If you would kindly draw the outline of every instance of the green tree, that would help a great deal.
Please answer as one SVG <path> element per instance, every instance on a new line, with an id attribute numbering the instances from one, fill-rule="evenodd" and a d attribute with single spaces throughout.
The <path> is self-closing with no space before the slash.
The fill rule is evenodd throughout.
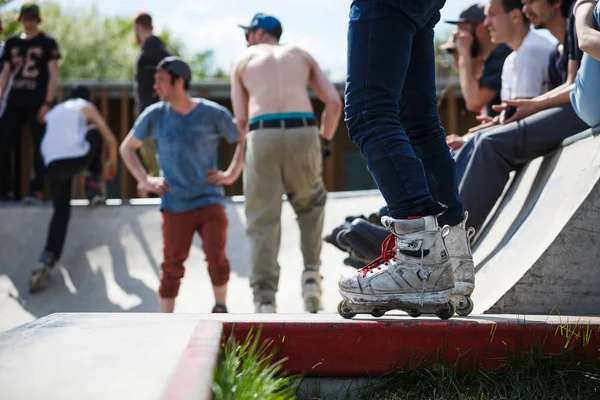
<path id="1" fill-rule="evenodd" d="M 51 0 L 40 3 L 44 22 L 39 27 L 57 40 L 62 56 L 60 64 L 60 80 L 113 81 L 129 81 L 133 79 L 139 48 L 134 39 L 132 18 L 101 15 L 96 6 L 88 7 L 63 7 Z M 196 80 L 201 80 L 213 77 L 217 72 L 212 69 L 212 51 L 193 53 L 188 52 L 182 42 L 168 30 L 157 33 L 172 51 L 189 61 Z M 22 27 L 13 20 L 19 9 L 10 9 L 10 5 L 4 7 L 0 17 L 5 24 L 5 34 L 8 36 L 20 31 Z M 0 6 L 8 1 L 0 0 Z"/>

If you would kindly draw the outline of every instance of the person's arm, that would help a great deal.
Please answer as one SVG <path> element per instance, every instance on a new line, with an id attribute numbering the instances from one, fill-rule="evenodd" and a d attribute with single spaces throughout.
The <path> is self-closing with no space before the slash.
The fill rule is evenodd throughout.
<path id="1" fill-rule="evenodd" d="M 236 182 L 240 175 L 243 169 L 245 138 L 240 137 L 237 142 L 236 148 L 229 166 L 226 171 L 222 171 L 214 169 L 209 170 L 207 174 L 207 183 L 215 186 L 230 185 Z"/>
<path id="2" fill-rule="evenodd" d="M 11 73 L 11 66 L 9 62 L 8 61 L 4 61 L 2 72 L 0 76 L 0 102 L 1 104 L 6 93 Z"/>
<path id="3" fill-rule="evenodd" d="M 570 93 L 574 86 L 574 84 L 568 84 L 566 83 L 553 90 L 551 94 L 546 93 L 545 95 L 537 97 L 533 99 L 525 99 L 505 100 L 502 105 L 493 106 L 494 111 L 504 111 L 507 106 L 511 106 L 516 107 L 516 111 L 510 118 L 505 120 L 502 124 L 507 124 L 527 117 L 541 111 L 566 104 L 570 104 Z"/>
<path id="4" fill-rule="evenodd" d="M 473 41 L 473 37 L 469 31 L 459 30 L 457 34 L 458 69 L 461 89 L 467 110 L 474 112 L 478 112 L 487 104 L 491 102 L 498 93 L 498 91 L 485 86 L 481 86 L 479 81 L 475 76 L 473 59 L 471 55 L 471 48 Z"/>
<path id="5" fill-rule="evenodd" d="M 150 115 L 150 109 L 146 109 L 138 118 L 132 129 L 122 143 L 119 148 L 121 156 L 125 165 L 138 183 L 138 189 L 162 195 L 169 190 L 167 183 L 162 177 L 150 177 L 140 160 L 136 152 L 142 145 L 145 138 L 149 135 Z"/>
<path id="6" fill-rule="evenodd" d="M 600 62 L 600 31 L 596 30 L 595 25 L 594 12 L 596 3 L 592 1 L 586 1 L 579 4 L 575 10 L 576 31 L 580 49 Z"/>
<path id="7" fill-rule="evenodd" d="M 102 138 L 108 147 L 108 160 L 105 166 L 105 175 L 111 179 L 116 174 L 117 166 L 117 152 L 118 144 L 114 135 L 94 105 L 90 103 L 90 104 L 82 109 L 82 112 L 87 121 L 95 126 L 98 130 Z"/>
<path id="8" fill-rule="evenodd" d="M 308 53 L 303 52 L 306 58 L 310 68 L 309 83 L 317 96 L 325 105 L 324 109 L 321 116 L 320 133 L 321 137 L 328 141 L 332 140 L 336 132 L 342 110 L 342 105 L 341 100 L 336 88 L 328 79 L 315 60 Z"/>
<path id="9" fill-rule="evenodd" d="M 50 109 L 51 105 L 55 99 L 56 95 L 58 80 L 59 68 L 58 61 L 61 56 L 56 42 L 52 38 L 48 50 L 50 55 L 48 61 L 48 80 L 45 100 L 38 113 L 38 118 L 41 123 L 44 123 L 44 116 Z"/>
<path id="10" fill-rule="evenodd" d="M 248 120 L 249 94 L 243 83 L 242 75 L 243 67 L 246 62 L 244 57 L 236 62 L 232 70 L 231 77 L 231 95 L 233 112 L 237 125 L 238 131 L 243 138 L 247 134 L 248 128 Z"/>
<path id="11" fill-rule="evenodd" d="M 216 128 L 220 135 L 226 139 L 228 143 L 238 142 L 231 161 L 226 171 L 222 171 L 214 169 L 209 170 L 207 174 L 207 183 L 217 186 L 224 185 L 231 185 L 238 179 L 243 169 L 245 136 L 240 134 L 236 122 L 230 112 L 225 107 L 216 110 L 214 117 Z"/>

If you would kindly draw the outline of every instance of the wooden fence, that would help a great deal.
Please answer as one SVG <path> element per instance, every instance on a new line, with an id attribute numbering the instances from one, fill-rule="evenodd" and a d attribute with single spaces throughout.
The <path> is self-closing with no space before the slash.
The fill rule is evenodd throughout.
<path id="1" fill-rule="evenodd" d="M 337 191 L 375 188 L 375 186 L 366 168 L 365 162 L 354 143 L 349 139 L 342 115 L 335 137 L 331 144 L 331 156 L 326 159 L 324 165 L 324 180 L 328 191 Z M 90 88 L 92 100 L 96 105 L 117 137 L 119 142 L 127 135 L 134 121 L 132 87 L 132 82 L 114 82 L 108 83 L 86 82 L 72 82 L 60 84 L 57 98 L 59 102 L 69 90 L 77 84 L 85 84 Z M 440 116 L 447 133 L 463 134 L 470 127 L 476 124 L 475 114 L 465 111 L 464 103 L 458 86 L 441 80 L 438 84 L 438 94 L 445 93 L 440 106 Z M 32 141 L 27 126 L 24 126 L 17 148 L 11 159 L 17 173 L 16 189 L 19 199 L 23 196 L 28 188 L 28 183 L 31 172 L 32 158 Z M 119 171 L 115 180 L 107 183 L 108 198 L 128 199 L 136 196 L 136 182 L 119 159 Z M 223 105 L 231 110 L 230 87 L 228 82 L 192 84 L 191 93 L 211 100 Z M 233 154 L 235 145 L 230 145 L 223 141 L 219 148 L 218 160 L 221 168 L 226 168 Z M 242 195 L 241 177 L 237 182 L 226 188 L 226 195 Z M 320 115 L 324 105 L 311 92 L 312 100 L 316 115 Z M 77 181 L 73 189 L 73 198 L 80 198 L 84 195 Z M 336 86 L 343 101 L 344 84 L 339 82 Z"/>

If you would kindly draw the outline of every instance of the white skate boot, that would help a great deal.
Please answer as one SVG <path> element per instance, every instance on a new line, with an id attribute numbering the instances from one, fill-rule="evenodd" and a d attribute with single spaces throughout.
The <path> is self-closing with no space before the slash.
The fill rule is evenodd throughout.
<path id="1" fill-rule="evenodd" d="M 305 270 L 302 275 L 302 294 L 306 312 L 315 313 L 322 309 L 321 300 L 321 281 L 322 277 L 319 272 L 320 271 Z"/>
<path id="2" fill-rule="evenodd" d="M 465 211 L 465 218 L 459 225 L 453 226 L 445 241 L 450 257 L 454 273 L 455 288 L 452 294 L 452 302 L 455 308 L 455 312 L 460 316 L 468 316 L 473 310 L 474 305 L 471 299 L 471 295 L 474 289 L 475 275 L 473 259 L 471 250 L 470 241 L 475 234 L 475 228 L 466 229 L 466 223 L 469 215 Z"/>
<path id="3" fill-rule="evenodd" d="M 450 300 L 454 285 L 453 271 L 449 255 L 443 240 L 449 234 L 450 228 L 446 226 L 440 229 L 435 216 L 428 216 L 412 220 L 398 220 L 382 216 L 382 223 L 393 233 L 382 243 L 382 255 L 363 268 L 351 274 L 341 277 L 339 284 L 339 291 L 344 300 L 338 305 L 338 312 L 345 318 L 351 318 L 360 313 L 369 314 L 376 317 L 380 317 L 390 310 L 403 310 L 413 317 L 417 317 L 424 313 L 435 314 L 442 319 L 449 319 L 454 313 L 454 308 Z"/>

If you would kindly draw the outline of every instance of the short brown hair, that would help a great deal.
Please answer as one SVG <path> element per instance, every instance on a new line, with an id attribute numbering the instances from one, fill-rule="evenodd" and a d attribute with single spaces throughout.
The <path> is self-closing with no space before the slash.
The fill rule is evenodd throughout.
<path id="1" fill-rule="evenodd" d="M 144 12 L 139 12 L 141 13 L 138 13 L 134 20 L 134 23 L 139 25 L 146 29 L 152 29 L 153 27 L 152 22 L 152 18 L 149 14 Z"/>

